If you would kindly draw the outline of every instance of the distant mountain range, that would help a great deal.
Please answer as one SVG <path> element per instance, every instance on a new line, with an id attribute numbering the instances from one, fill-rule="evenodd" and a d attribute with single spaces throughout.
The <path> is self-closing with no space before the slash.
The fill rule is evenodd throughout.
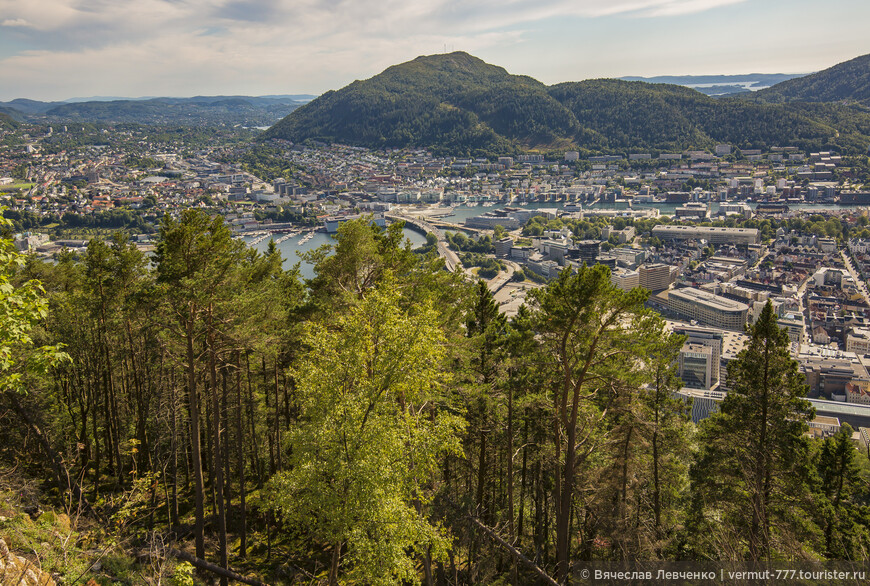
<path id="1" fill-rule="evenodd" d="M 69 98 L 56 103 L 70 103 L 106 101 L 139 101 L 159 99 L 202 99 L 203 97 L 186 98 L 151 96 L 144 96 L 135 98 L 119 96 L 92 96 L 90 97 L 79 97 Z M 278 95 L 268 95 L 258 96 L 255 98 L 284 100 L 289 100 L 302 103 L 305 103 L 317 97 L 316 95 L 306 94 L 286 95 L 288 94 L 280 94 Z M 219 96 L 212 96 L 205 99 L 220 98 Z M 249 96 L 234 96 L 239 97 L 252 98 Z"/>
<path id="2" fill-rule="evenodd" d="M 248 96 L 199 96 L 188 98 L 165 97 L 130 99 L 95 98 L 87 99 L 76 98 L 61 102 L 47 102 L 25 99 L 18 99 L 0 103 L 0 111 L 21 121 L 165 124 L 214 124 L 256 126 L 269 126 L 316 96 L 306 95 L 283 95 L 252 97 Z"/>
<path id="3" fill-rule="evenodd" d="M 8 127 L 16 121 L 52 123 L 78 122 L 189 125 L 271 126 L 263 138 L 283 138 L 298 142 L 309 140 L 373 147 L 425 147 L 442 154 L 469 155 L 509 154 L 528 150 L 551 151 L 613 152 L 678 151 L 727 143 L 742 148 L 795 145 L 804 149 L 833 149 L 843 152 L 866 152 L 870 141 L 870 54 L 803 77 L 780 74 L 751 74 L 735 76 L 667 76 L 651 78 L 598 79 L 547 86 L 529 76 L 515 75 L 463 52 L 420 57 L 391 67 L 373 77 L 316 97 L 309 95 L 152 97 L 134 99 L 76 98 L 58 103 L 21 99 L 0 103 L 0 125 Z M 716 98 L 704 94 L 728 94 Z"/>
<path id="4" fill-rule="evenodd" d="M 642 77 L 630 76 L 618 78 L 625 81 L 643 81 L 649 83 L 660 83 L 680 85 L 691 88 L 710 96 L 724 96 L 760 90 L 788 80 L 803 76 L 807 74 L 771 74 L 752 73 L 739 75 L 699 75 Z"/>
<path id="5" fill-rule="evenodd" d="M 421 57 L 392 67 L 373 77 L 327 93 L 297 109 L 266 132 L 265 137 L 298 141 L 312 140 L 372 147 L 425 147 L 444 154 L 491 155 L 531 149 L 546 150 L 576 149 L 587 152 L 663 151 L 705 148 L 724 142 L 747 149 L 788 144 L 808 149 L 828 147 L 844 151 L 865 151 L 870 143 L 870 112 L 859 103 L 850 105 L 832 104 L 767 103 L 783 83 L 802 88 L 801 82 L 826 73 L 781 82 L 769 89 L 749 94 L 753 99 L 737 97 L 716 99 L 679 85 L 603 79 L 547 86 L 530 77 L 510 74 L 504 69 L 462 52 Z M 854 64 L 833 75 L 859 79 L 862 66 L 866 77 L 866 61 L 855 60 Z M 864 95 L 855 87 L 855 95 Z"/>

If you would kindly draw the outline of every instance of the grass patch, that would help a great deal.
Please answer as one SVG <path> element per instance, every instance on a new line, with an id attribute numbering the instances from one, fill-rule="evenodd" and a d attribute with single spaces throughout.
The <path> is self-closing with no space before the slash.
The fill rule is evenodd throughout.
<path id="1" fill-rule="evenodd" d="M 27 189 L 28 190 L 32 188 L 36 184 L 32 183 L 12 183 L 14 184 L 4 185 L 0 186 L 0 192 L 8 192 Z"/>

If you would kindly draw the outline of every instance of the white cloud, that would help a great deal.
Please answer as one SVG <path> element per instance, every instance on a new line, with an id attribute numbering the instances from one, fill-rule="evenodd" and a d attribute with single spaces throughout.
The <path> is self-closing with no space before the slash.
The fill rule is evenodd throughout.
<path id="1" fill-rule="evenodd" d="M 31 25 L 25 19 L 19 18 L 15 19 L 7 19 L 3 20 L 0 26 L 9 27 L 26 27 Z"/>
<path id="2" fill-rule="evenodd" d="M 662 18 L 713 9 L 747 0 L 485 0 L 26 0 L 0 0 L 0 13 L 6 18 L 2 26 L 15 27 L 16 45 L 9 43 L 0 51 L 0 79 L 15 79 L 19 88 L 32 95 L 60 99 L 75 95 L 182 95 L 241 92 L 248 93 L 317 92 L 377 73 L 387 66 L 421 55 L 440 52 L 445 47 L 491 54 L 523 41 L 530 24 L 554 19 L 614 17 Z M 8 46 L 21 47 L 11 52 Z"/>
<path id="3" fill-rule="evenodd" d="M 679 0 L 671 2 L 661 2 L 643 12 L 642 16 L 659 17 L 674 16 L 701 12 L 727 5 L 745 2 L 747 0 Z"/>

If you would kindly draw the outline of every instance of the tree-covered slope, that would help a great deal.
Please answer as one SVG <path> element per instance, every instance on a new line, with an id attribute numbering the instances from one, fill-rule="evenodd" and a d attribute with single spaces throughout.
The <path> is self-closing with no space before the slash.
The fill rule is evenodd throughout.
<path id="1" fill-rule="evenodd" d="M 581 126 L 592 130 L 604 137 L 609 149 L 630 149 L 634 148 L 678 150 L 709 147 L 717 143 L 725 142 L 746 148 L 788 144 L 810 147 L 826 143 L 837 133 L 830 125 L 814 120 L 811 114 L 776 105 L 759 104 L 732 99 L 714 99 L 689 88 L 673 85 L 601 79 L 574 83 L 564 83 L 550 87 L 550 94 L 572 111 Z"/>
<path id="2" fill-rule="evenodd" d="M 328 92 L 300 109 L 297 115 L 287 117 L 268 131 L 267 136 L 298 141 L 308 139 L 343 142 L 374 147 L 395 146 L 429 146 L 457 152 L 509 151 L 515 144 L 531 147 L 570 137 L 576 129 L 576 122 L 568 111 L 548 95 L 545 86 L 532 78 L 508 74 L 503 68 L 491 65 L 465 53 L 419 57 L 412 61 L 390 67 L 380 74 L 364 81 L 356 81 L 341 90 Z"/>
<path id="3" fill-rule="evenodd" d="M 870 107 L 870 53 L 850 60 L 810 75 L 782 82 L 764 90 L 757 92 L 753 97 L 770 102 L 787 102 L 792 101 L 815 102 L 858 102 Z"/>
<path id="4" fill-rule="evenodd" d="M 18 126 L 18 122 L 14 120 L 11 116 L 5 113 L 0 112 L 0 130 L 9 129 L 13 129 Z"/>
<path id="5" fill-rule="evenodd" d="M 549 93 L 573 113 L 579 124 L 600 134 L 605 142 L 603 146 L 613 148 L 626 148 L 630 147 L 676 149 L 684 148 L 689 145 L 705 145 L 713 140 L 700 130 L 689 112 L 703 102 L 715 104 L 714 100 L 686 87 L 661 84 L 657 85 L 640 82 L 630 82 L 608 79 L 599 79 L 580 82 L 561 83 L 550 87 Z"/>

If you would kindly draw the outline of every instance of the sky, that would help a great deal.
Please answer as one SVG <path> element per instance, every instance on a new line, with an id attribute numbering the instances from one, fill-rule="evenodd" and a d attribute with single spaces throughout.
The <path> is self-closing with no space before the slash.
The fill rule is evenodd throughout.
<path id="1" fill-rule="evenodd" d="M 54 100 L 95 96 L 141 97 L 154 96 L 317 94 L 375 75 L 390 65 L 445 51 L 466 51 L 512 73 L 532 76 L 547 84 L 603 77 L 703 74 L 809 73 L 869 52 L 870 1 L 859 0 L 643 0 L 0 0 L 0 100 L 19 98 Z"/>

